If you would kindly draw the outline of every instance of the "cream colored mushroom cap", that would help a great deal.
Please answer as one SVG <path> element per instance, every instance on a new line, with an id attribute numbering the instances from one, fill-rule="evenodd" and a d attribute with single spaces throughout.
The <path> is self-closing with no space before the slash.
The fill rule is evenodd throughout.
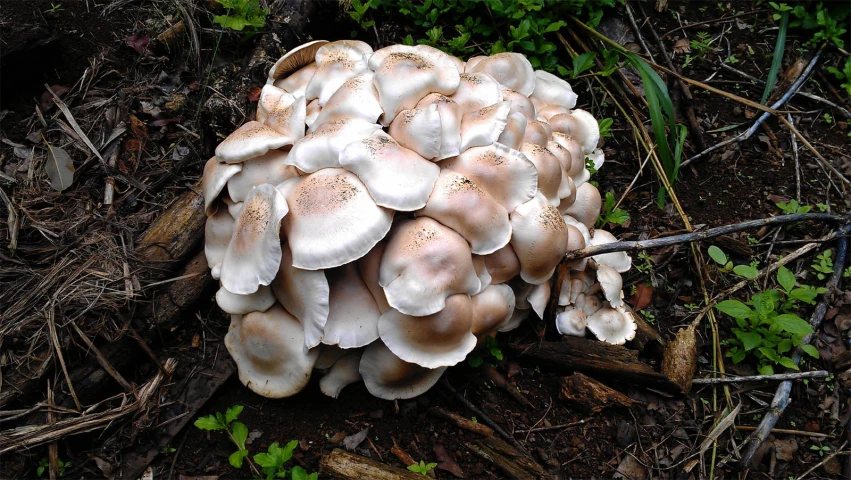
<path id="1" fill-rule="evenodd" d="M 252 189 L 243 206 L 241 214 L 237 218 L 233 236 L 223 258 L 221 272 L 221 282 L 226 289 L 233 293 L 244 295 L 256 292 L 260 285 L 269 285 L 277 274 L 282 255 L 279 235 L 281 221 L 288 212 L 287 201 L 271 184 L 261 184 Z"/>
<path id="2" fill-rule="evenodd" d="M 435 184 L 427 203 L 423 209 L 416 212 L 416 216 L 424 216 L 432 218 L 456 231 L 470 243 L 472 253 L 480 255 L 489 254 L 507 245 L 511 237 L 511 227 L 508 214 L 503 206 L 466 176 L 448 169 L 442 169 Z"/>
<path id="3" fill-rule="evenodd" d="M 588 329 L 599 339 L 605 342 L 617 345 L 621 345 L 635 337 L 637 327 L 635 322 L 626 315 L 614 308 L 608 307 L 603 307 L 587 317 Z"/>
<path id="4" fill-rule="evenodd" d="M 444 95 L 436 93 L 432 93 L 422 98 L 416 105 L 416 109 L 423 110 L 435 104 L 441 121 L 440 148 L 439 153 L 436 159 L 440 160 L 458 155 L 460 152 L 461 141 L 460 128 L 462 117 L 460 106 L 448 97 Z"/>
<path id="5" fill-rule="evenodd" d="M 276 305 L 265 312 L 253 312 L 246 315 L 226 334 L 224 343 L 237 365 L 240 381 L 253 391 L 268 398 L 282 398 L 291 396 L 302 390 L 309 381 L 312 370 L 319 353 L 318 348 L 305 353 L 302 348 L 304 340 L 301 325 L 296 318 L 289 314 L 280 305 Z"/>
<path id="6" fill-rule="evenodd" d="M 589 230 L 594 227 L 599 217 L 602 206 L 602 199 L 599 191 L 593 184 L 585 182 L 576 189 L 576 196 L 574 202 L 569 206 L 562 210 L 562 214 L 571 216 L 583 223 Z"/>
<path id="7" fill-rule="evenodd" d="M 357 261 L 360 272 L 365 284 L 372 295 L 380 312 L 383 314 L 392 308 L 388 303 L 383 289 L 379 284 L 379 275 L 381 260 L 385 251 L 386 241 L 381 241 L 364 256 Z"/>
<path id="8" fill-rule="evenodd" d="M 294 144 L 287 158 L 287 163 L 295 166 L 303 172 L 315 172 L 324 168 L 340 167 L 340 154 L 350 143 L 367 138 L 376 131 L 381 129 L 380 125 L 374 124 L 360 118 L 352 117 L 347 117 L 340 119 L 326 122 L 319 126 Z"/>
<path id="9" fill-rule="evenodd" d="M 536 84 L 534 89 L 533 96 L 548 104 L 555 105 L 559 105 L 572 110 L 576 104 L 577 96 L 568 82 L 548 72 L 540 70 L 535 70 Z"/>
<path id="10" fill-rule="evenodd" d="M 472 297 L 472 333 L 476 338 L 479 346 L 484 344 L 486 337 L 494 335 L 506 325 L 515 310 L 515 293 L 507 284 L 493 284 Z"/>
<path id="11" fill-rule="evenodd" d="M 286 163 L 287 152 L 279 150 L 271 150 L 265 154 L 248 160 L 240 164 L 243 168 L 228 180 L 227 186 L 230 199 L 235 202 L 244 202 L 254 186 L 266 183 L 276 185 L 284 181 L 299 176 L 296 168 Z"/>
<path id="12" fill-rule="evenodd" d="M 345 81 L 367 71 L 367 63 L 370 56 L 373 52 L 372 48 L 364 42 L 357 40 L 339 40 L 321 46 L 316 52 L 315 57 L 317 69 L 304 91 L 306 100 L 318 99 L 320 105 L 324 105 Z"/>
<path id="13" fill-rule="evenodd" d="M 621 275 L 611 266 L 604 264 L 598 264 L 597 269 L 597 279 L 605 295 L 607 301 L 615 308 L 622 307 L 624 303 L 622 298 L 623 294 L 622 289 L 623 285 Z"/>
<path id="14" fill-rule="evenodd" d="M 460 76 L 460 81 L 458 89 L 449 97 L 454 101 L 460 105 L 463 114 L 465 114 L 490 106 L 503 101 L 502 86 L 491 76 L 485 73 L 462 73 Z"/>
<path id="15" fill-rule="evenodd" d="M 520 274 L 520 263 L 510 243 L 500 249 L 490 254 L 485 256 L 485 262 L 492 279 L 492 284 L 499 284 L 507 282 L 516 276 Z"/>
<path id="16" fill-rule="evenodd" d="M 323 106 L 311 126 L 311 132 L 324 123 L 350 117 L 360 118 L 374 125 L 383 112 L 378 99 L 378 93 L 373 84 L 374 72 L 367 71 L 349 79 L 340 86 Z"/>
<path id="17" fill-rule="evenodd" d="M 243 167 L 241 164 L 226 164 L 218 162 L 216 157 L 211 157 L 206 163 L 204 167 L 202 179 L 202 188 L 204 196 L 205 208 L 205 212 L 208 216 L 212 214 L 211 208 L 221 192 L 228 183 L 229 179 L 241 171 Z"/>
<path id="18" fill-rule="evenodd" d="M 483 72 L 489 74 L 501 84 L 528 97 L 535 90 L 536 80 L 535 73 L 529 60 L 522 54 L 511 52 L 504 52 L 479 59 L 475 62 L 469 60 L 465 68 L 466 72 L 470 73 Z"/>
<path id="19" fill-rule="evenodd" d="M 502 132 L 497 139 L 497 142 L 507 146 L 509 148 L 516 150 L 520 150 L 523 144 L 523 140 L 525 136 L 527 121 L 523 114 L 518 112 L 511 112 L 507 118 L 506 125 Z"/>
<path id="20" fill-rule="evenodd" d="M 521 113 L 528 122 L 536 121 L 537 117 L 536 108 L 530 99 L 526 96 L 514 90 L 503 86 L 502 88 L 503 100 L 511 101 L 511 106 L 510 113 Z"/>
<path id="21" fill-rule="evenodd" d="M 421 109 L 417 108 L 409 110 L 403 110 L 395 117 L 388 130 L 389 135 L 402 146 L 415 152 L 426 159 L 434 159 L 440 156 L 443 127 L 437 104 L 433 104 Z"/>
<path id="22" fill-rule="evenodd" d="M 231 164 L 241 162 L 264 154 L 271 149 L 277 149 L 292 143 L 292 139 L 288 136 L 279 133 L 260 122 L 251 121 L 241 126 L 218 145 L 215 151 L 215 156 L 218 161 Z"/>
<path id="23" fill-rule="evenodd" d="M 362 353 L 361 349 L 347 351 L 339 358 L 334 362 L 329 371 L 322 376 L 319 383 L 322 393 L 332 398 L 338 398 L 343 388 L 360 380 L 359 366 Z"/>
<path id="24" fill-rule="evenodd" d="M 405 315 L 422 316 L 436 313 L 444 308 L 446 298 L 457 293 L 474 294 L 480 290 L 480 281 L 476 274 L 472 260 L 470 248 L 464 238 L 449 228 L 428 217 L 420 217 L 414 220 L 407 220 L 396 225 L 390 236 L 380 265 L 379 284 L 383 287 L 389 305 Z"/>
<path id="25" fill-rule="evenodd" d="M 213 214 L 208 216 L 205 225 L 205 234 L 204 241 L 205 255 L 208 265 L 212 270 L 212 275 L 217 281 L 220 277 L 221 264 L 228 246 L 232 237 L 235 226 L 235 221 L 223 204 L 219 203 L 217 208 Z"/>
<path id="26" fill-rule="evenodd" d="M 538 173 L 533 163 L 520 152 L 497 143 L 482 147 L 474 147 L 453 158 L 441 162 L 441 167 L 463 174 L 490 195 L 510 213 L 519 205 L 533 198 L 537 191 Z"/>
<path id="27" fill-rule="evenodd" d="M 524 143 L 520 150 L 535 166 L 538 173 L 538 189 L 554 207 L 560 204 L 559 193 L 563 172 L 562 165 L 554 154 L 546 148 L 537 144 L 528 143 Z"/>
<path id="28" fill-rule="evenodd" d="M 533 286 L 529 293 L 527 300 L 538 317 L 538 318 L 543 319 L 545 310 L 550 297 L 551 289 L 551 285 L 549 281 Z"/>
<path id="29" fill-rule="evenodd" d="M 283 222 L 283 228 L 293 254 L 293 267 L 311 270 L 333 268 L 353 261 L 363 256 L 386 235 L 392 222 L 393 212 L 376 205 L 363 183 L 354 174 L 340 168 L 325 168 L 307 176 L 290 179 L 278 186 L 292 207 Z"/>
<path id="30" fill-rule="evenodd" d="M 266 286 L 261 285 L 255 293 L 244 295 L 237 294 L 227 291 L 222 285 L 216 294 L 216 303 L 226 313 L 238 315 L 242 315 L 257 311 L 262 312 L 270 308 L 275 302 L 275 298 L 270 288 Z"/>
<path id="31" fill-rule="evenodd" d="M 273 85 L 291 94 L 295 97 L 304 97 L 306 88 L 316 71 L 316 66 L 315 62 L 311 62 L 311 63 L 302 67 L 288 76 L 274 81 Z"/>
<path id="32" fill-rule="evenodd" d="M 570 163 L 562 163 L 568 170 L 568 175 L 575 179 L 581 175 L 585 169 L 585 155 L 582 151 L 580 143 L 570 135 L 559 132 L 552 132 L 552 141 L 556 143 L 569 152 L 570 156 Z"/>
<path id="33" fill-rule="evenodd" d="M 262 90 L 258 101 L 257 116 L 258 121 L 271 128 L 288 139 L 287 144 L 292 144 L 304 136 L 304 128 L 306 117 L 306 102 L 304 97 L 296 97 L 285 91 L 272 85 L 265 85 Z"/>
<path id="34" fill-rule="evenodd" d="M 330 308 L 328 318 L 324 331 L 323 343 L 337 345 L 345 349 L 364 347 L 379 338 L 378 324 L 381 313 L 371 293 L 367 287 L 358 269 L 357 262 L 353 262 L 326 272 L 330 289 Z"/>
<path id="35" fill-rule="evenodd" d="M 285 243 L 282 247 L 282 256 L 277 275 L 271 285 L 274 295 L 284 308 L 299 320 L 303 326 L 305 343 L 303 348 L 310 349 L 319 345 L 324 337 L 324 328 L 328 319 L 330 290 L 325 274 L 323 270 L 305 270 L 294 267 L 292 255 L 289 245 Z"/>
<path id="36" fill-rule="evenodd" d="M 617 272 L 622 273 L 627 272 L 631 266 L 631 257 L 625 252 L 615 252 L 611 253 L 596 255 L 592 257 L 598 264 L 604 264 L 613 267 Z M 609 232 L 601 229 L 596 229 L 589 242 L 590 246 L 593 246 L 616 242 L 617 238 Z"/>
<path id="37" fill-rule="evenodd" d="M 394 354 L 403 360 L 427 368 L 434 368 L 451 366 L 463 361 L 476 345 L 476 338 L 471 332 L 473 313 L 472 302 L 467 294 L 455 294 L 446 298 L 446 306 L 440 311 L 430 315 L 414 317 L 402 314 L 397 310 L 393 309 L 381 315 L 378 325 L 381 340 Z"/>
<path id="38" fill-rule="evenodd" d="M 270 70 L 267 82 L 269 84 L 289 76 L 293 73 L 314 62 L 315 57 L 317 50 L 329 42 L 325 40 L 315 40 L 301 45 L 289 51 L 276 62 Z"/>
<path id="39" fill-rule="evenodd" d="M 535 197 L 525 203 L 518 206 L 510 215 L 510 219 L 513 230 L 511 244 L 520 262 L 521 268 L 520 277 L 528 283 L 540 284 L 548 281 L 564 254 L 567 243 L 567 226 L 556 208 L 550 204 L 540 191 Z"/>
<path id="40" fill-rule="evenodd" d="M 547 123 L 534 120 L 536 121 L 528 121 L 524 135 L 523 142 L 537 144 L 543 146 L 547 146 L 553 135 L 552 130 Z"/>
<path id="41" fill-rule="evenodd" d="M 599 126 L 597 121 L 591 114 L 584 110 L 576 109 L 569 114 L 556 116 L 559 118 L 551 118 L 550 122 L 554 130 L 564 133 L 573 137 L 578 141 L 582 148 L 583 153 L 588 154 L 595 149 L 600 138 Z"/>
<path id="42" fill-rule="evenodd" d="M 472 147 L 485 146 L 495 143 L 506 127 L 510 110 L 510 102 L 505 101 L 465 114 L 462 118 L 460 131 L 461 139 L 461 153 Z"/>
<path id="43" fill-rule="evenodd" d="M 395 355 L 381 341 L 376 341 L 366 348 L 361 358 L 359 369 L 368 390 L 372 395 L 385 400 L 408 399 L 418 396 L 430 389 L 439 379 L 447 368 L 428 369 L 415 364 L 406 362 Z"/>
<path id="44" fill-rule="evenodd" d="M 559 333 L 563 335 L 567 335 L 579 337 L 584 337 L 586 332 L 587 324 L 587 318 L 584 312 L 581 310 L 569 307 L 556 315 L 556 328 Z"/>

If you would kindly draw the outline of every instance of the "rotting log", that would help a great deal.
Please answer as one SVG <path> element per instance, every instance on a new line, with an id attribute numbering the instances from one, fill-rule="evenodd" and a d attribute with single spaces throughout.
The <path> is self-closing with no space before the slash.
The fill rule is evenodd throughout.
<path id="1" fill-rule="evenodd" d="M 526 345 L 511 344 L 506 347 L 520 359 L 533 360 L 562 371 L 577 371 L 609 380 L 650 387 L 671 392 L 680 392 L 680 388 L 666 376 L 656 371 L 649 365 L 638 358 L 638 352 L 627 349 L 622 346 L 576 337 L 566 336 L 557 342 L 542 342 Z"/>
<path id="2" fill-rule="evenodd" d="M 360 480 L 364 479 L 377 480 L 421 480 L 423 476 L 410 471 L 384 464 L 368 458 L 338 449 L 334 449 L 331 453 L 323 457 L 320 462 L 320 474 L 347 480 Z"/>
<path id="3" fill-rule="evenodd" d="M 535 480 L 546 478 L 546 472 L 543 467 L 527 457 L 521 454 L 506 443 L 495 437 L 491 437 L 481 440 L 477 440 L 464 444 L 467 448 L 477 455 L 495 466 L 501 470 L 511 478 L 518 480 Z"/>
<path id="4" fill-rule="evenodd" d="M 190 307 L 197 301 L 202 293 L 209 286 L 214 284 L 207 262 L 205 252 L 201 250 L 185 264 L 176 276 L 176 280 L 160 290 L 154 296 L 152 307 L 152 323 L 156 325 L 167 329 L 172 327 L 180 317 L 181 312 Z"/>
<path id="5" fill-rule="evenodd" d="M 136 251 L 142 260 L 153 263 L 177 262 L 187 257 L 203 238 L 206 216 L 204 210 L 204 199 L 200 181 L 175 200 L 150 226 L 143 234 L 137 244 Z"/>
<path id="6" fill-rule="evenodd" d="M 605 385 L 600 382 L 580 373 L 576 372 L 569 376 L 561 378 L 561 385 L 560 398 L 587 414 L 598 413 L 609 406 L 617 406 L 628 407 L 632 405 L 632 400 L 624 394 Z"/>

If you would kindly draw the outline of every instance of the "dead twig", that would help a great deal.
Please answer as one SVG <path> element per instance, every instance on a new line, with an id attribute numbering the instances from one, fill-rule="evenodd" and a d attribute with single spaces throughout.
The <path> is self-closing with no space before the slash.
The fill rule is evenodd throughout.
<path id="1" fill-rule="evenodd" d="M 817 438 L 834 438 L 830 435 L 818 432 L 812 432 L 799 430 L 783 429 L 774 429 L 773 432 L 775 433 L 791 435 L 806 436 Z M 735 427 L 737 430 L 748 431 L 752 431 L 756 430 L 756 426 L 740 425 Z"/>
<path id="2" fill-rule="evenodd" d="M 82 408 L 75 391 L 68 372 L 57 334 L 55 322 L 55 309 L 52 303 L 51 304 L 47 314 L 47 318 L 50 336 L 56 354 L 67 383 L 71 395 L 74 401 L 77 410 L 80 411 Z"/>
<path id="3" fill-rule="evenodd" d="M 819 378 L 827 378 L 831 373 L 822 369 L 817 371 L 788 373 L 768 375 L 734 376 L 729 377 L 703 378 L 693 379 L 692 384 L 720 384 L 727 383 L 780 381 L 800 379 Z"/>

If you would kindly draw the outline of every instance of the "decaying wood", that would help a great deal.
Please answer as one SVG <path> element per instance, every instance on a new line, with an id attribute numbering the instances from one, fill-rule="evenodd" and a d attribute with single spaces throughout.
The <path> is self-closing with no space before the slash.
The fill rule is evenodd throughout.
<path id="1" fill-rule="evenodd" d="M 199 181 L 187 192 L 175 200 L 173 204 L 151 224 L 142 236 L 136 247 L 137 253 L 146 261 L 155 263 L 174 262 L 186 257 L 202 240 L 206 220 L 203 193 Z"/>
<path id="2" fill-rule="evenodd" d="M 492 436 L 494 432 L 490 427 L 479 423 L 475 423 L 469 419 L 466 418 L 452 412 L 447 411 L 439 407 L 430 407 L 427 412 L 432 416 L 446 420 L 465 430 L 484 436 Z"/>
<path id="3" fill-rule="evenodd" d="M 170 283 L 167 287 L 162 289 L 155 295 L 152 306 L 152 315 L 153 323 L 160 327 L 168 329 L 180 319 L 180 313 L 195 303 L 206 288 L 213 284 L 205 254 L 202 248 L 176 275 L 179 280 Z"/>
<path id="4" fill-rule="evenodd" d="M 605 385 L 598 381 L 577 372 L 561 379 L 561 385 L 560 398 L 587 414 L 598 413 L 607 407 L 614 406 L 628 407 L 632 405 L 632 400 L 624 394 Z"/>
<path id="5" fill-rule="evenodd" d="M 28 425 L 0 432 L 0 455 L 25 448 L 29 448 L 56 440 L 69 435 L 87 432 L 105 427 L 123 417 L 139 412 L 145 408 L 159 389 L 167 376 L 159 371 L 152 380 L 138 389 L 135 401 L 125 403 L 120 407 L 100 412 L 82 415 L 44 425 Z M 174 371 L 177 363 L 173 358 L 166 361 L 165 369 L 168 374 Z"/>
<path id="6" fill-rule="evenodd" d="M 485 439 L 473 441 L 465 444 L 466 447 L 474 453 L 500 469 L 511 478 L 519 480 L 538 480 L 546 477 L 546 472 L 543 467 L 526 456 L 518 452 L 506 443 L 495 437 L 491 437 Z"/>
<path id="7" fill-rule="evenodd" d="M 656 371 L 650 366 L 639 359 L 636 351 L 629 350 L 622 346 L 577 337 L 565 336 L 558 342 L 543 342 L 526 345 L 511 344 L 506 347 L 521 359 L 533 360 L 563 371 L 576 371 L 613 380 L 621 381 L 671 392 L 679 392 L 680 388 L 666 376 Z"/>
<path id="8" fill-rule="evenodd" d="M 339 449 L 334 449 L 331 453 L 323 457 L 320 463 L 320 473 L 326 475 L 347 480 L 359 480 L 363 479 L 380 480 L 421 480 L 423 476 L 410 471 L 387 465 L 371 459 Z"/>
<path id="9" fill-rule="evenodd" d="M 634 338 L 627 344 L 639 350 L 644 350 L 647 345 L 654 342 L 661 346 L 665 346 L 666 342 L 659 333 L 656 328 L 646 322 L 643 316 L 635 313 L 629 305 L 624 304 L 625 308 L 631 315 L 636 324 L 636 333 Z"/>

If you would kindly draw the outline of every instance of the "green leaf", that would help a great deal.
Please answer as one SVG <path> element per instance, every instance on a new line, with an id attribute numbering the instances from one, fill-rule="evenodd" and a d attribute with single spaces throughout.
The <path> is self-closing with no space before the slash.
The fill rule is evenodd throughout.
<path id="1" fill-rule="evenodd" d="M 194 423 L 195 427 L 203 430 L 223 430 L 227 427 L 222 423 L 213 415 L 210 415 L 205 417 L 199 417 Z"/>
<path id="2" fill-rule="evenodd" d="M 799 370 L 798 366 L 791 358 L 787 357 L 784 356 L 779 359 L 779 363 L 783 366 L 789 369 L 795 370 Z"/>
<path id="3" fill-rule="evenodd" d="M 599 128 L 601 137 L 612 137 L 611 131 L 611 127 L 613 124 L 613 118 L 605 118 L 599 121 Z"/>
<path id="4" fill-rule="evenodd" d="M 738 275 L 748 279 L 753 279 L 757 277 L 759 273 L 757 269 L 751 266 L 747 265 L 738 265 L 733 268 L 733 272 Z"/>
<path id="5" fill-rule="evenodd" d="M 764 355 L 765 357 L 774 362 L 779 362 L 781 357 L 779 355 L 774 349 L 766 347 L 758 347 L 758 351 Z"/>
<path id="6" fill-rule="evenodd" d="M 789 297 L 802 302 L 809 304 L 814 304 L 817 295 L 817 291 L 811 288 L 807 287 L 801 287 L 793 289 L 788 293 Z"/>
<path id="7" fill-rule="evenodd" d="M 425 465 L 425 468 L 426 472 L 435 468 L 436 466 L 437 468 L 437 463 L 429 463 Z"/>
<path id="8" fill-rule="evenodd" d="M 789 339 L 783 339 L 777 344 L 776 348 L 778 352 L 778 353 L 783 354 L 791 350 L 792 348 L 792 341 Z"/>
<path id="9" fill-rule="evenodd" d="M 476 368 L 483 364 L 483 359 L 480 354 L 473 353 L 467 359 L 468 363 L 471 367 Z"/>
<path id="10" fill-rule="evenodd" d="M 745 351 L 749 351 L 760 346 L 762 342 L 762 337 L 759 333 L 753 332 L 747 332 L 739 333 L 737 332 L 736 336 L 742 343 Z"/>
<path id="11" fill-rule="evenodd" d="M 817 349 L 817 348 L 812 345 L 808 344 L 806 344 L 801 346 L 802 351 L 814 358 L 817 359 L 819 358 L 819 353 Z"/>
<path id="12" fill-rule="evenodd" d="M 781 329 L 794 335 L 806 336 L 813 333 L 813 330 L 809 323 L 805 321 L 798 316 L 793 314 L 782 314 L 774 317 L 773 321 L 774 325 L 779 325 Z"/>
<path id="13" fill-rule="evenodd" d="M 253 458 L 255 462 L 262 467 L 271 467 L 273 468 L 278 466 L 277 461 L 275 457 L 267 453 L 257 453 Z"/>
<path id="14" fill-rule="evenodd" d="M 229 462 L 233 467 L 238 468 L 242 467 L 243 460 L 249 453 L 247 449 L 242 449 L 232 453 L 229 457 Z"/>
<path id="15" fill-rule="evenodd" d="M 291 476 L 292 480 L 308 480 L 308 476 L 306 472 L 303 468 L 299 466 L 295 466 L 291 471 Z"/>
<path id="16" fill-rule="evenodd" d="M 777 278 L 778 282 L 783 288 L 787 292 L 791 291 L 795 287 L 796 281 L 793 273 L 789 269 L 782 265 L 778 270 L 777 274 Z"/>
<path id="17" fill-rule="evenodd" d="M 231 429 L 231 433 L 236 443 L 240 449 L 245 449 L 245 442 L 248 436 L 248 430 L 245 424 L 238 422 L 233 422 L 230 427 Z"/>
<path id="18" fill-rule="evenodd" d="M 774 370 L 772 366 L 770 365 L 762 365 L 757 368 L 760 375 L 772 375 L 774 374 Z"/>
<path id="19" fill-rule="evenodd" d="M 753 313 L 752 309 L 740 301 L 736 300 L 726 300 L 718 303 L 714 308 L 735 318 L 746 318 Z"/>
<path id="20" fill-rule="evenodd" d="M 597 53 L 591 52 L 587 52 L 580 55 L 572 57 L 573 73 L 574 78 L 578 76 L 585 71 L 588 70 L 594 66 L 594 61 Z"/>
<path id="21" fill-rule="evenodd" d="M 245 406 L 239 405 L 234 405 L 227 409 L 225 416 L 225 420 L 228 425 L 235 420 L 236 420 L 243 410 Z"/>
<path id="22" fill-rule="evenodd" d="M 736 364 L 737 364 L 744 360 L 747 354 L 747 352 L 743 350 L 738 350 L 732 354 L 732 361 Z"/>
<path id="23" fill-rule="evenodd" d="M 789 13 L 784 11 L 781 15 L 781 23 L 780 23 L 771 66 L 767 77 L 764 91 L 760 103 L 765 104 L 776 82 L 780 67 L 782 66 L 783 55 L 785 50 L 786 34 L 789 22 Z"/>
<path id="24" fill-rule="evenodd" d="M 708 248 L 708 253 L 713 260 L 720 265 L 725 266 L 729 258 L 726 255 L 719 247 L 713 245 Z"/>
<path id="25" fill-rule="evenodd" d="M 281 457 L 284 463 L 292 458 L 294 450 L 298 445 L 298 440 L 291 440 L 282 450 Z"/>

